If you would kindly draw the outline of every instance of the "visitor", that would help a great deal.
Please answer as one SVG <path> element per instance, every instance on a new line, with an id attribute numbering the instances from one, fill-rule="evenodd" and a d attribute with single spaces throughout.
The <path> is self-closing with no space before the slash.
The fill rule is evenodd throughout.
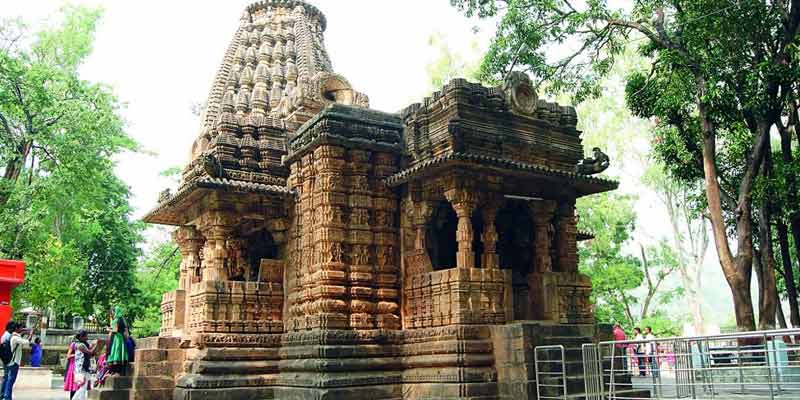
<path id="1" fill-rule="evenodd" d="M 108 372 L 108 367 L 106 361 L 106 354 L 102 354 L 97 361 L 97 373 L 95 382 L 97 387 L 103 386 L 105 381 L 106 376 Z"/>
<path id="2" fill-rule="evenodd" d="M 77 389 L 71 398 L 74 400 L 86 400 L 88 397 L 88 392 L 91 388 L 90 372 L 91 364 L 91 359 L 95 354 L 97 347 L 101 344 L 100 340 L 96 341 L 94 345 L 90 347 L 88 340 L 88 333 L 84 330 L 80 330 L 74 339 L 75 345 L 74 368 L 73 379 Z"/>
<path id="3" fill-rule="evenodd" d="M 640 342 L 645 340 L 645 337 L 643 336 L 639 327 L 635 327 L 633 331 L 634 335 L 634 340 L 638 342 L 634 346 L 634 351 L 637 360 L 639 372 L 639 376 L 646 376 L 646 370 L 645 359 L 644 352 L 645 354 L 644 343 Z"/>
<path id="4" fill-rule="evenodd" d="M 119 375 L 125 375 L 126 373 L 129 360 L 126 342 L 129 336 L 129 332 L 123 316 L 123 312 L 121 307 L 117 306 L 114 309 L 114 313 L 108 340 L 108 344 L 106 355 L 106 362 L 108 365 L 110 376 Z"/>
<path id="5" fill-rule="evenodd" d="M 628 347 L 626 343 L 616 343 L 615 346 L 616 351 L 619 352 L 620 356 L 622 360 L 622 367 L 623 371 L 628 372 L 628 364 L 627 360 L 628 356 L 627 351 L 627 347 Z M 613 329 L 613 335 L 614 341 L 619 342 L 624 342 L 627 338 L 626 334 L 622 328 L 619 323 L 615 323 Z"/>
<path id="6" fill-rule="evenodd" d="M 655 335 L 654 335 L 650 326 L 645 328 L 645 340 L 649 340 L 646 344 L 645 349 L 647 356 L 647 361 L 650 367 L 651 374 L 655 379 L 660 377 L 659 363 L 658 356 L 658 348 Z"/>
<path id="7" fill-rule="evenodd" d="M 10 342 L 11 335 L 15 329 L 16 323 L 13 321 L 9 321 L 6 325 L 5 330 L 0 339 L 0 344 L 4 344 L 9 340 L 8 355 L 10 356 Z M 0 385 L 0 399 L 2 399 L 2 394 L 5 391 L 6 379 L 9 375 L 9 371 L 5 362 L 2 362 L 4 374 L 1 387 Z M 9 357 L 8 361 L 10 362 L 10 357 Z"/>
<path id="8" fill-rule="evenodd" d="M 73 340 L 70 344 L 68 348 L 66 367 L 63 387 L 64 391 L 70 392 L 70 399 L 72 399 L 74 395 L 78 388 L 75 384 L 74 376 L 75 364 L 74 365 L 75 352 L 76 340 Z M 77 339 L 77 334 L 75 338 Z"/>
<path id="9" fill-rule="evenodd" d="M 28 333 L 27 338 L 23 337 L 22 334 L 25 330 L 21 324 L 15 323 L 11 334 L 9 338 L 9 343 L 11 350 L 11 358 L 6 367 L 6 373 L 3 384 L 2 399 L 7 400 L 12 400 L 13 389 L 19 370 L 22 357 L 23 347 L 29 345 L 33 334 L 32 329 Z"/>
<path id="10" fill-rule="evenodd" d="M 41 367 L 41 362 L 43 351 L 41 342 L 41 338 L 36 337 L 31 345 L 31 350 L 30 363 L 31 367 Z"/>
<path id="11" fill-rule="evenodd" d="M 132 364 L 135 360 L 135 353 L 136 343 L 132 335 L 128 334 L 125 344 L 126 344 L 126 349 L 128 356 L 128 362 Z"/>

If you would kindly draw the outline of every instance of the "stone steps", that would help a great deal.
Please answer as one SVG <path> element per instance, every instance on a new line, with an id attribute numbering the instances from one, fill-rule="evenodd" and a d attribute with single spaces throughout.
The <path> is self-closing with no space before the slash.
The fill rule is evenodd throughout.
<path id="1" fill-rule="evenodd" d="M 140 339 L 137 343 L 135 361 L 129 368 L 129 376 L 110 376 L 106 378 L 105 385 L 90 392 L 89 399 L 96 400 L 172 400 L 175 385 L 174 378 L 178 372 L 182 371 L 183 361 L 183 355 L 180 347 L 180 340 L 176 338 L 152 337 Z"/>

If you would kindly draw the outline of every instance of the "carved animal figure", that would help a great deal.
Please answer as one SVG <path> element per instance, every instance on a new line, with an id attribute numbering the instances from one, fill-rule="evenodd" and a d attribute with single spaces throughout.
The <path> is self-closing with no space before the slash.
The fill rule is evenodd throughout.
<path id="1" fill-rule="evenodd" d="M 580 174 L 589 175 L 601 173 L 607 169 L 610 165 L 610 158 L 598 148 L 596 146 L 593 150 L 593 157 L 583 159 L 576 165 L 576 172 Z"/>

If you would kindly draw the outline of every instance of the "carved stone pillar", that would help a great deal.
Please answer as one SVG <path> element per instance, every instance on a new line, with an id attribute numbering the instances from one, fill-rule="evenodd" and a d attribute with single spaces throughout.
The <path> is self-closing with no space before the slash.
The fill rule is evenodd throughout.
<path id="1" fill-rule="evenodd" d="M 201 223 L 198 228 L 205 238 L 203 250 L 202 281 L 224 281 L 228 279 L 228 272 L 226 268 L 228 264 L 228 242 L 233 231 L 234 223 L 233 218 L 224 212 L 214 211 L 204 215 L 201 219 Z"/>
<path id="2" fill-rule="evenodd" d="M 414 252 L 411 258 L 411 267 L 407 274 L 411 276 L 427 272 L 433 272 L 432 263 L 426 247 L 426 237 L 427 227 L 430 222 L 434 209 L 432 202 L 419 200 L 421 201 L 413 201 L 414 212 L 413 223 L 415 232 L 414 243 Z"/>
<path id="3" fill-rule="evenodd" d="M 400 269 L 397 254 L 399 239 L 398 230 L 395 223 L 399 211 L 397 207 L 397 194 L 384 184 L 384 179 L 397 172 L 397 156 L 391 153 L 375 152 L 372 157 L 371 192 L 374 212 L 372 225 L 375 247 L 375 293 L 377 301 L 376 316 L 376 328 L 383 329 L 399 329 L 401 325 L 400 316 L 399 275 Z"/>
<path id="4" fill-rule="evenodd" d="M 349 327 L 359 329 L 374 329 L 377 306 L 375 299 L 375 273 L 373 252 L 375 248 L 374 238 L 378 234 L 372 232 L 373 225 L 370 220 L 370 215 L 377 216 L 378 212 L 374 208 L 375 202 L 371 195 L 369 175 L 371 171 L 370 160 L 371 153 L 363 150 L 351 150 L 346 153 L 348 158 L 347 195 L 350 212 L 350 219 L 348 225 L 347 240 L 350 247 L 347 273 L 350 296 L 349 303 L 350 308 Z"/>
<path id="5" fill-rule="evenodd" d="M 555 202 L 548 200 L 543 201 L 530 202 L 531 216 L 533 220 L 534 228 L 534 272 L 552 272 L 552 260 L 549 253 L 550 243 L 552 239 L 548 230 L 555 208 Z"/>
<path id="6" fill-rule="evenodd" d="M 498 211 L 502 204 L 502 198 L 498 197 L 490 200 L 485 203 L 482 208 L 483 226 L 483 232 L 481 236 L 483 247 L 483 253 L 481 259 L 481 265 L 483 268 L 494 269 L 499 268 L 499 257 L 496 249 L 499 236 L 496 227 L 495 222 Z"/>
<path id="7" fill-rule="evenodd" d="M 174 231 L 173 238 L 177 244 L 182 257 L 180 267 L 180 272 L 178 290 L 190 290 L 194 275 L 200 271 L 196 271 L 200 265 L 200 256 L 199 252 L 203 245 L 204 239 L 194 227 L 188 226 L 183 226 Z"/>
<path id="8" fill-rule="evenodd" d="M 182 256 L 180 268 L 179 285 L 173 297 L 175 303 L 171 306 L 172 314 L 169 323 L 172 329 L 171 336 L 180 336 L 186 333 L 188 327 L 186 323 L 190 317 L 190 308 L 187 303 L 191 289 L 192 283 L 197 282 L 201 279 L 200 273 L 201 267 L 201 251 L 205 240 L 195 228 L 190 226 L 185 226 L 177 229 L 173 234 L 173 238 L 178 245 Z"/>
<path id="9" fill-rule="evenodd" d="M 452 206 L 455 211 L 458 218 L 458 223 L 456 235 L 456 239 L 458 246 L 456 265 L 459 268 L 475 268 L 475 255 L 472 247 L 473 235 L 473 227 L 470 219 L 473 211 L 476 208 L 477 200 L 474 194 L 467 189 L 452 189 L 445 192 L 445 196 Z"/>
<path id="10" fill-rule="evenodd" d="M 577 248 L 577 219 L 575 215 L 575 202 L 573 200 L 560 203 L 556 212 L 556 248 L 558 267 L 559 271 L 572 273 L 577 272 L 578 263 Z"/>

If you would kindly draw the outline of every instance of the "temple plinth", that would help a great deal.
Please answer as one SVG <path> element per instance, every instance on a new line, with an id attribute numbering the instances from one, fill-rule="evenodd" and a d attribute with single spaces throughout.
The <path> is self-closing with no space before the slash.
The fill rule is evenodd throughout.
<path id="1" fill-rule="evenodd" d="M 327 23 L 319 9 L 298 0 L 264 0 L 247 7 L 215 78 L 178 191 L 165 191 L 145 221 L 177 227 L 174 237 L 182 254 L 179 288 L 163 296 L 161 338 L 146 339 L 130 387 L 114 386 L 97 392 L 132 391 L 142 398 L 198 399 L 318 399 L 531 398 L 532 347 L 568 335 L 591 341 L 598 334 L 589 299 L 591 282 L 578 272 L 575 199 L 616 188 L 616 182 L 576 173 L 576 165 L 584 156 L 574 108 L 538 100 L 526 76 L 514 72 L 503 87 L 487 87 L 456 78 L 431 96 L 394 115 L 369 109 L 368 98 L 334 72 L 322 38 Z"/>

